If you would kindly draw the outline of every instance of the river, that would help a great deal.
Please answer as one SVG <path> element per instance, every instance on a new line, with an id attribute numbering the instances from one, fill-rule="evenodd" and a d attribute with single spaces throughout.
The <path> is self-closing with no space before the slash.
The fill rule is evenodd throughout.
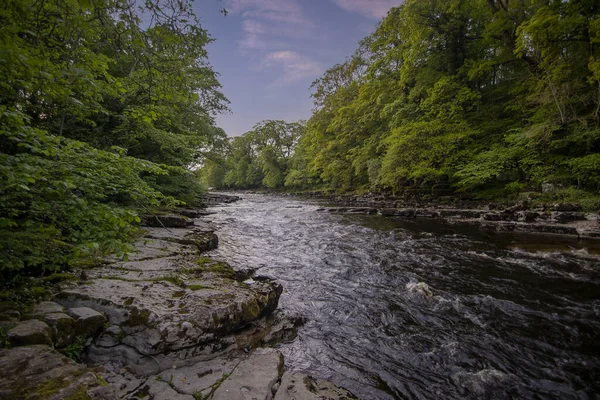
<path id="1" fill-rule="evenodd" d="M 241 202 L 215 207 L 216 214 L 211 216 L 217 228 L 219 248 L 208 255 L 227 261 L 234 266 L 257 268 L 257 274 L 275 277 L 284 287 L 279 308 L 304 316 L 307 320 L 294 341 L 280 346 L 289 369 L 308 373 L 347 388 L 362 399 L 600 399 L 600 256 L 592 249 L 563 244 L 548 246 L 528 238 L 487 236 L 475 229 L 460 228 L 433 221 L 405 221 L 377 216 L 334 214 L 315 211 L 322 206 L 319 202 L 246 193 Z"/>

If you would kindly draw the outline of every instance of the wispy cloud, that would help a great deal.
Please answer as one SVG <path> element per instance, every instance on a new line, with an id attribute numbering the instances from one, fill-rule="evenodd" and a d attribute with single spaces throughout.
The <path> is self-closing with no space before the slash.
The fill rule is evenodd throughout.
<path id="1" fill-rule="evenodd" d="M 262 59 L 261 68 L 265 69 L 279 65 L 283 67 L 284 75 L 277 83 L 289 83 L 305 77 L 317 75 L 323 71 L 321 65 L 310 58 L 296 52 L 288 50 L 283 51 L 277 51 L 269 53 Z"/>
<path id="2" fill-rule="evenodd" d="M 310 37 L 313 31 L 314 25 L 304 14 L 301 4 L 298 0 L 229 0 L 228 9 L 231 13 L 242 17 L 242 27 L 243 35 L 239 43 L 240 50 L 249 57 L 258 60 L 257 70 L 281 68 L 283 77 L 274 77 L 276 84 L 290 83 L 310 75 L 317 75 L 323 71 L 317 63 L 308 56 L 300 53 L 294 46 L 299 39 Z"/>
<path id="3" fill-rule="evenodd" d="M 371 18 L 380 19 L 386 16 L 390 8 L 401 5 L 404 2 L 401 0 L 333 0 L 339 7 L 348 11 L 358 13 Z"/>

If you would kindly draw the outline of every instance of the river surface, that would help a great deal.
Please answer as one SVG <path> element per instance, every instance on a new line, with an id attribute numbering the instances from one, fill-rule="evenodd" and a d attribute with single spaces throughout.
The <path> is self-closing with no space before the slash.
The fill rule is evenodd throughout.
<path id="1" fill-rule="evenodd" d="M 257 274 L 275 277 L 284 287 L 279 308 L 305 316 L 308 322 L 300 328 L 297 339 L 280 347 L 288 368 L 328 380 L 347 388 L 362 399 L 600 399 L 600 258 L 596 250 L 567 244 L 548 246 L 528 238 L 486 236 L 476 230 L 456 227 L 433 221 L 405 221 L 377 216 L 334 214 L 316 211 L 322 204 L 293 198 L 246 194 L 240 202 L 213 208 L 218 212 L 210 217 L 217 227 L 220 248 L 209 254 L 235 266 L 257 268 Z"/>

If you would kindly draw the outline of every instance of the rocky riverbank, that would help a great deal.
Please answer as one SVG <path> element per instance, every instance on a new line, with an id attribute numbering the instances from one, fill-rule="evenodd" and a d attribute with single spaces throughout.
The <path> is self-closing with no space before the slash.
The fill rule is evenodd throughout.
<path id="1" fill-rule="evenodd" d="M 283 356 L 276 348 L 277 344 L 295 337 L 297 328 L 303 321 L 297 317 L 283 314 L 276 310 L 283 288 L 278 283 L 246 269 L 234 269 L 226 263 L 203 257 L 201 253 L 217 247 L 219 241 L 210 224 L 203 219 L 203 214 L 188 209 L 180 214 L 166 214 L 147 218 L 143 236 L 135 243 L 137 252 L 127 260 L 108 260 L 101 265 L 78 272 L 78 280 L 59 283 L 52 301 L 43 302 L 24 313 L 6 309 L 0 316 L 1 323 L 12 348 L 0 350 L 0 399 L 161 399 L 170 400 L 227 399 L 339 399 L 354 398 L 350 393 L 327 382 L 315 380 L 308 376 L 285 371 Z M 213 194 L 209 204 L 215 204 L 219 197 Z M 225 202 L 235 201 L 234 197 L 220 197 Z M 77 363 L 64 355 L 82 359 Z"/>
<path id="2" fill-rule="evenodd" d="M 469 225 L 485 230 L 506 233 L 523 233 L 535 235 L 556 235 L 578 240 L 600 240 L 600 218 L 598 213 L 585 213 L 578 204 L 561 203 L 534 205 L 524 201 L 509 205 L 477 201 L 429 202 L 420 202 L 408 201 L 385 195 L 361 195 L 329 196 L 318 193 L 302 195 L 323 200 L 333 205 L 317 210 L 323 212 L 370 214 L 379 214 L 383 216 L 410 219 L 422 218 L 427 219 L 439 219 L 451 224 Z"/>

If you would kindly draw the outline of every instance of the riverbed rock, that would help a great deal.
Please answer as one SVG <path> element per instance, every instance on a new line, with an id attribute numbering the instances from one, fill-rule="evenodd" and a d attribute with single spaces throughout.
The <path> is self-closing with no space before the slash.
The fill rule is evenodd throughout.
<path id="1" fill-rule="evenodd" d="M 52 345 L 51 337 L 52 331 L 50 327 L 45 323 L 36 319 L 21 321 L 13 328 L 8 331 L 7 335 L 12 346 L 23 346 L 41 344 Z"/>
<path id="2" fill-rule="evenodd" d="M 578 212 L 553 212 L 552 215 L 552 219 L 554 222 L 562 224 L 570 222 L 575 221 L 585 220 L 586 218 L 584 213 Z"/>
<path id="3" fill-rule="evenodd" d="M 47 346 L 37 345 L 0 350 L 0 398 L 5 399 L 57 400 L 62 399 L 81 399 L 110 400 L 117 399 L 112 389 L 102 380 L 83 366 L 76 363 Z"/>
<path id="4" fill-rule="evenodd" d="M 246 359 L 241 361 L 233 371 L 219 386 L 215 391 L 212 400 L 225 400 L 272 399 L 272 387 L 280 378 L 283 372 L 283 357 L 277 350 L 265 348 L 263 349 L 258 349 Z"/>
<path id="5" fill-rule="evenodd" d="M 350 392 L 336 386 L 330 382 L 322 380 L 316 380 L 305 374 L 291 372 L 287 372 L 282 375 L 280 386 L 275 395 L 274 400 L 320 400 L 324 399 L 331 400 L 345 400 L 358 399 Z"/>

